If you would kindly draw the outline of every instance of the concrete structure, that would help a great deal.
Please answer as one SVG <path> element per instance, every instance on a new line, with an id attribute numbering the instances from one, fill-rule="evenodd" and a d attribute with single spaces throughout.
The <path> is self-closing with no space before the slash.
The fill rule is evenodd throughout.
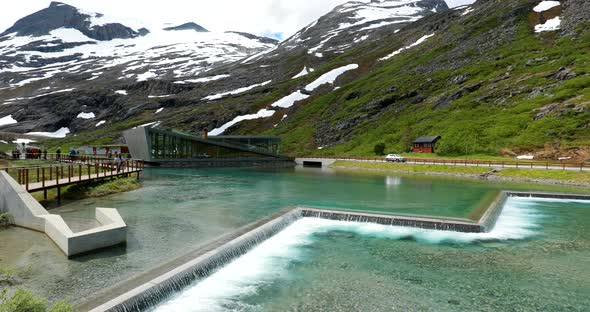
<path id="1" fill-rule="evenodd" d="M 292 207 L 284 210 L 270 217 L 246 226 L 184 256 L 171 262 L 106 291 L 98 298 L 78 307 L 79 310 L 95 312 L 116 311 L 142 311 L 154 306 L 169 295 L 190 285 L 196 280 L 205 278 L 216 269 L 223 266 L 252 249 L 256 245 L 303 217 L 315 217 L 335 220 L 376 223 L 386 225 L 391 225 L 417 227 L 445 231 L 476 232 L 491 232 L 500 214 L 507 198 L 511 196 L 567 199 L 590 200 L 590 195 L 579 195 L 544 193 L 512 192 L 501 192 L 477 221 L 464 219 L 401 215 L 379 214 L 372 213 L 303 207 Z"/>
<path id="2" fill-rule="evenodd" d="M 230 136 L 220 136 L 204 137 L 196 136 L 172 130 L 165 130 L 157 128 L 141 127 L 123 132 L 132 157 L 144 160 L 154 165 L 170 167 L 214 167 L 247 166 L 265 165 L 273 163 L 282 163 L 289 162 L 293 165 L 290 158 L 280 155 L 280 137 Z"/>
<path id="3" fill-rule="evenodd" d="M 98 249 L 121 244 L 126 242 L 127 227 L 116 209 L 96 208 L 96 220 L 102 226 L 81 232 L 74 233 L 60 216 L 51 214 L 44 209 L 27 191 L 24 187 L 20 185 L 5 171 L 0 171 L 0 212 L 7 212 L 11 214 L 11 224 L 45 233 L 69 257 L 89 252 Z"/>
<path id="4" fill-rule="evenodd" d="M 316 158 L 296 158 L 295 161 L 296 164 L 299 165 L 311 167 L 328 167 L 338 160 L 336 159 Z"/>
<path id="5" fill-rule="evenodd" d="M 297 220 L 304 217 L 311 217 L 335 220 L 374 223 L 386 225 L 405 226 L 445 231 L 455 231 L 472 233 L 487 232 L 491 231 L 502 209 L 508 193 L 502 191 L 493 203 L 477 222 L 467 219 L 385 214 L 304 207 L 290 207 L 275 215 L 242 228 L 191 253 L 162 267 L 135 278 L 127 284 L 119 285 L 94 302 L 89 302 L 79 307 L 79 310 L 89 310 L 93 312 L 116 311 L 142 311 L 154 306 L 163 298 L 190 285 L 196 280 L 206 277 L 217 268 L 221 267 L 252 249 L 256 245 L 285 228 Z M 115 298 L 104 302 L 109 295 Z"/>

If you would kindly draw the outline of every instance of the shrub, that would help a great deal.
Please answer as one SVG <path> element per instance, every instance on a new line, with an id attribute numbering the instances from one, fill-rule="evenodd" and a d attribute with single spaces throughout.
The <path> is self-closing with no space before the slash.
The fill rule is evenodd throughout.
<path id="1" fill-rule="evenodd" d="M 385 150 L 386 146 L 385 143 L 379 143 L 374 146 L 374 151 L 376 155 L 383 155 L 385 154 Z"/>
<path id="2" fill-rule="evenodd" d="M 13 216 L 9 213 L 0 213 L 0 228 L 7 228 L 9 224 L 9 219 Z"/>
<path id="3" fill-rule="evenodd" d="M 6 291 L 3 292 L 2 299 L 0 305 L 0 312 L 46 312 L 46 302 L 44 299 L 38 298 L 34 296 L 26 290 L 22 289 L 18 289 L 13 295 L 7 298 Z"/>
<path id="4" fill-rule="evenodd" d="M 70 304 L 65 301 L 60 301 L 56 303 L 55 303 L 49 311 L 50 312 L 73 312 L 73 308 Z"/>

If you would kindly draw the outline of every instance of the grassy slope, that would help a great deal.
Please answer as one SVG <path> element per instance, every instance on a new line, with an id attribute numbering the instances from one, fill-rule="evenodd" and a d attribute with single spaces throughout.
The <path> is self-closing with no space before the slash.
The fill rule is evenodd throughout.
<path id="1" fill-rule="evenodd" d="M 289 120 L 268 133 L 283 136 L 286 151 L 296 154 L 309 153 L 332 154 L 372 155 L 375 143 L 385 142 L 390 152 L 401 152 L 407 148 L 407 139 L 422 135 L 442 134 L 439 151 L 448 154 L 477 153 L 497 155 L 501 149 L 506 147 L 518 150 L 527 150 L 543 148 L 545 144 L 555 144 L 564 147 L 576 147 L 590 144 L 589 110 L 590 94 L 590 33 L 586 32 L 579 39 L 559 38 L 553 33 L 535 35 L 526 14 L 518 19 L 517 33 L 514 41 L 488 53 L 491 57 L 474 57 L 476 61 L 455 71 L 439 70 L 428 76 L 423 76 L 407 69 L 432 62 L 436 58 L 445 57 L 445 53 L 454 48 L 434 37 L 417 49 L 404 53 L 379 66 L 362 78 L 339 89 L 311 101 L 289 116 Z M 348 117 L 361 114 L 364 104 L 387 95 L 387 91 L 392 85 L 397 87 L 396 94 L 405 94 L 415 90 L 429 98 L 419 105 L 409 104 L 410 100 L 393 104 L 400 107 L 409 106 L 401 111 L 389 110 L 376 120 L 362 124 L 355 128 L 350 141 L 318 152 L 313 140 L 317 130 L 314 124 L 319 120 L 326 120 L 333 125 Z M 433 109 L 437 98 L 448 95 L 461 87 L 447 82 L 453 78 L 463 74 L 468 75 L 469 79 L 462 87 L 482 83 L 480 90 L 465 94 L 445 109 Z M 578 115 L 569 110 L 559 116 L 555 114 L 536 120 L 534 110 L 552 103 L 566 103 L 585 106 L 586 112 Z M 554 85 L 559 81 L 547 76 L 562 67 L 572 68 L 579 76 L 548 89 L 543 95 L 533 98 L 527 97 L 534 87 Z M 490 16 L 478 23 L 478 33 L 494 30 L 503 21 L 497 16 Z M 476 36 L 466 29 L 458 27 L 450 28 L 458 35 Z M 527 60 L 548 56 L 548 61 L 526 65 Z M 346 96 L 355 92 L 361 94 L 360 98 L 347 101 Z M 495 82 L 508 73 L 510 78 Z M 526 90 L 518 95 L 519 89 Z"/>
<path id="2" fill-rule="evenodd" d="M 530 180 L 550 180 L 571 182 L 575 182 L 590 183 L 590 172 L 570 171 L 566 171 L 556 170 L 552 171 L 540 170 L 514 169 L 504 169 L 499 172 L 495 175 L 502 177 L 515 178 Z"/>
<path id="3" fill-rule="evenodd" d="M 438 165 L 425 165 L 403 164 L 376 162 L 342 161 L 337 161 L 330 167 L 337 168 L 359 169 L 370 170 L 379 170 L 396 172 L 413 173 L 447 174 L 454 175 L 481 175 L 490 171 L 490 168 Z M 493 175 L 500 177 L 528 181 L 535 180 L 549 180 L 565 182 L 582 183 L 590 183 L 590 172 L 571 171 L 559 170 L 550 170 L 522 169 L 511 168 L 507 169 L 501 169 Z"/>
<path id="4" fill-rule="evenodd" d="M 476 167 L 455 166 L 439 165 L 425 165 L 405 164 L 401 164 L 377 162 L 368 162 L 346 161 L 337 161 L 330 167 L 377 170 L 382 170 L 412 173 L 440 173 L 455 174 L 476 175 L 480 175 L 489 172 L 490 168 Z"/>

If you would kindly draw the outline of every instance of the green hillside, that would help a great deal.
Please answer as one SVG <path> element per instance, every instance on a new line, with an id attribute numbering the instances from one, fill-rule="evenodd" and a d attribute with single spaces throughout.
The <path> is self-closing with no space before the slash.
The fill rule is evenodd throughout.
<path id="1" fill-rule="evenodd" d="M 418 38 L 437 26 L 441 29 L 432 31 L 436 35 L 417 48 L 410 49 L 384 62 L 374 61 L 405 45 L 393 42 L 388 50 L 371 51 L 370 46 L 344 55 L 334 62 L 332 68 L 350 58 L 363 65 L 364 71 L 360 78 L 320 97 L 313 98 L 293 112 L 286 121 L 266 133 L 283 136 L 286 150 L 294 154 L 331 154 L 371 155 L 375 144 L 384 142 L 389 152 L 402 152 L 408 149 L 413 138 L 424 135 L 442 135 L 438 151 L 442 154 L 504 154 L 512 152 L 541 151 L 551 157 L 556 153 L 587 153 L 590 139 L 590 31 L 580 24 L 576 36 L 560 37 L 559 32 L 535 33 L 533 29 L 535 18 L 530 1 L 511 1 L 518 5 L 494 6 L 491 2 L 479 4 L 479 13 L 468 18 L 458 17 L 454 12 L 429 18 L 407 33 L 407 38 Z M 440 18 L 446 20 L 447 24 L 439 25 Z"/>

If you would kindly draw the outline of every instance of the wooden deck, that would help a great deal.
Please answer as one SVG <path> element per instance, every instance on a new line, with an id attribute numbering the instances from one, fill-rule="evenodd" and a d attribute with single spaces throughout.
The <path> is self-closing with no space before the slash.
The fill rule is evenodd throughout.
<path id="1" fill-rule="evenodd" d="M 127 176 L 136 173 L 140 173 L 144 169 L 137 169 L 125 168 L 118 172 L 115 170 L 110 171 L 106 170 L 97 174 L 84 175 L 80 176 L 70 176 L 63 178 L 52 180 L 45 180 L 41 182 L 31 183 L 25 186 L 28 192 L 36 192 L 54 188 L 66 186 L 74 184 L 94 181 L 102 179 L 111 178 L 122 176 Z"/>
<path id="2" fill-rule="evenodd" d="M 144 168 L 144 162 L 140 160 L 127 159 L 123 161 L 118 171 L 113 159 L 94 159 L 87 158 L 83 159 L 74 159 L 62 160 L 59 164 L 1 169 L 10 173 L 17 181 L 21 185 L 30 193 L 43 191 L 46 199 L 48 189 L 58 188 L 58 200 L 61 187 L 76 184 L 123 176 L 129 176 L 133 174 L 139 174 Z"/>

